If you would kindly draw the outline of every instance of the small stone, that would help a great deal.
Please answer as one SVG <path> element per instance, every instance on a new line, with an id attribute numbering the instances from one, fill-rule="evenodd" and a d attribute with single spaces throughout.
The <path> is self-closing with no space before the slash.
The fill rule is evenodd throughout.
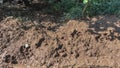
<path id="1" fill-rule="evenodd" d="M 28 48 L 30 46 L 27 44 L 25 44 L 25 48 Z"/>

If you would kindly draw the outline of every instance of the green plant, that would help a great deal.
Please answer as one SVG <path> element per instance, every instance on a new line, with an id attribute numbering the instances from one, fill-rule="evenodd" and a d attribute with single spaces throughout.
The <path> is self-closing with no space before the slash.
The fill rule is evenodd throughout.
<path id="1" fill-rule="evenodd" d="M 120 8 L 119 3 L 120 5 L 120 0 L 88 0 L 88 1 L 85 5 L 83 13 L 83 15 L 94 16 L 95 15 L 108 14 L 118 14 L 120 10 L 119 6 Z"/>
<path id="2" fill-rule="evenodd" d="M 79 6 L 75 6 L 77 7 L 73 7 L 68 11 L 70 12 L 64 13 L 64 15 L 65 19 L 77 19 L 82 17 L 82 8 Z"/>
<path id="3" fill-rule="evenodd" d="M 81 0 L 82 1 L 84 2 L 79 2 L 80 0 L 48 0 L 47 2 L 49 5 L 49 9 L 51 10 L 46 10 L 49 12 L 54 14 L 58 14 L 62 16 L 62 18 L 67 19 L 78 19 L 82 17 L 93 16 L 98 15 L 113 14 L 120 15 L 120 0 Z"/>

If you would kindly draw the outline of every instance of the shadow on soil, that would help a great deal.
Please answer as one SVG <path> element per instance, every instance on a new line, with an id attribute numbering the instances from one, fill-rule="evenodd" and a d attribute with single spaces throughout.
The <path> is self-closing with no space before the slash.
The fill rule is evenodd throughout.
<path id="1" fill-rule="evenodd" d="M 114 16 L 100 16 L 98 17 L 92 18 L 90 22 L 89 23 L 89 28 L 88 32 L 89 30 L 92 34 L 96 34 L 99 36 L 97 37 L 104 36 L 105 37 L 106 36 L 110 36 L 112 41 L 113 40 L 116 38 L 118 38 L 120 41 L 120 34 L 119 36 L 120 30 L 120 19 L 118 17 Z"/>
<path id="2" fill-rule="evenodd" d="M 30 21 L 28 20 L 35 21 L 39 21 L 37 22 L 46 21 L 59 22 L 58 19 L 59 21 L 58 16 L 60 15 L 56 15 L 51 13 L 44 12 L 47 11 L 49 12 L 49 8 L 46 8 L 46 5 L 36 4 L 31 5 L 33 6 L 27 7 L 20 5 L 14 5 L 8 4 L 6 5 L 0 5 L 0 14 L 1 12 L 0 17 L 0 21 L 7 17 L 12 16 L 16 18 L 19 18 L 23 20 L 24 21 Z"/>

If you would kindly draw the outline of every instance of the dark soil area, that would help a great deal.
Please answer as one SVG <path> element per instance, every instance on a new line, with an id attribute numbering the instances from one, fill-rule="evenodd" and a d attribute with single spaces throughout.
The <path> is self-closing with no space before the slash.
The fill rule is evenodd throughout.
<path id="1" fill-rule="evenodd" d="M 46 21 L 36 22 L 35 21 L 31 22 L 22 22 L 17 19 L 12 17 L 8 17 L 0 21 L 0 68 L 119 68 L 120 66 L 120 59 L 119 61 L 120 55 L 120 20 L 118 17 L 114 16 L 97 16 L 86 21 L 86 20 L 77 21 L 75 20 L 71 20 L 64 24 Z"/>

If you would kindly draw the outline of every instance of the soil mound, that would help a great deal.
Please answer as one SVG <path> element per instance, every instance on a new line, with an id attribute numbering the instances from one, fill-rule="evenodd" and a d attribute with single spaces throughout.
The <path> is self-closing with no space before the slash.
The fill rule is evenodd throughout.
<path id="1" fill-rule="evenodd" d="M 51 22 L 39 22 L 41 23 L 33 22 L 21 22 L 17 19 L 15 19 L 11 17 L 9 17 L 5 19 L 0 22 L 0 68 L 113 68 L 120 67 L 120 59 L 119 61 L 120 55 L 120 23 L 120 19 L 114 16 L 98 16 L 86 21 L 81 21 L 71 20 L 67 23 L 62 25 L 57 23 L 58 24 Z"/>

